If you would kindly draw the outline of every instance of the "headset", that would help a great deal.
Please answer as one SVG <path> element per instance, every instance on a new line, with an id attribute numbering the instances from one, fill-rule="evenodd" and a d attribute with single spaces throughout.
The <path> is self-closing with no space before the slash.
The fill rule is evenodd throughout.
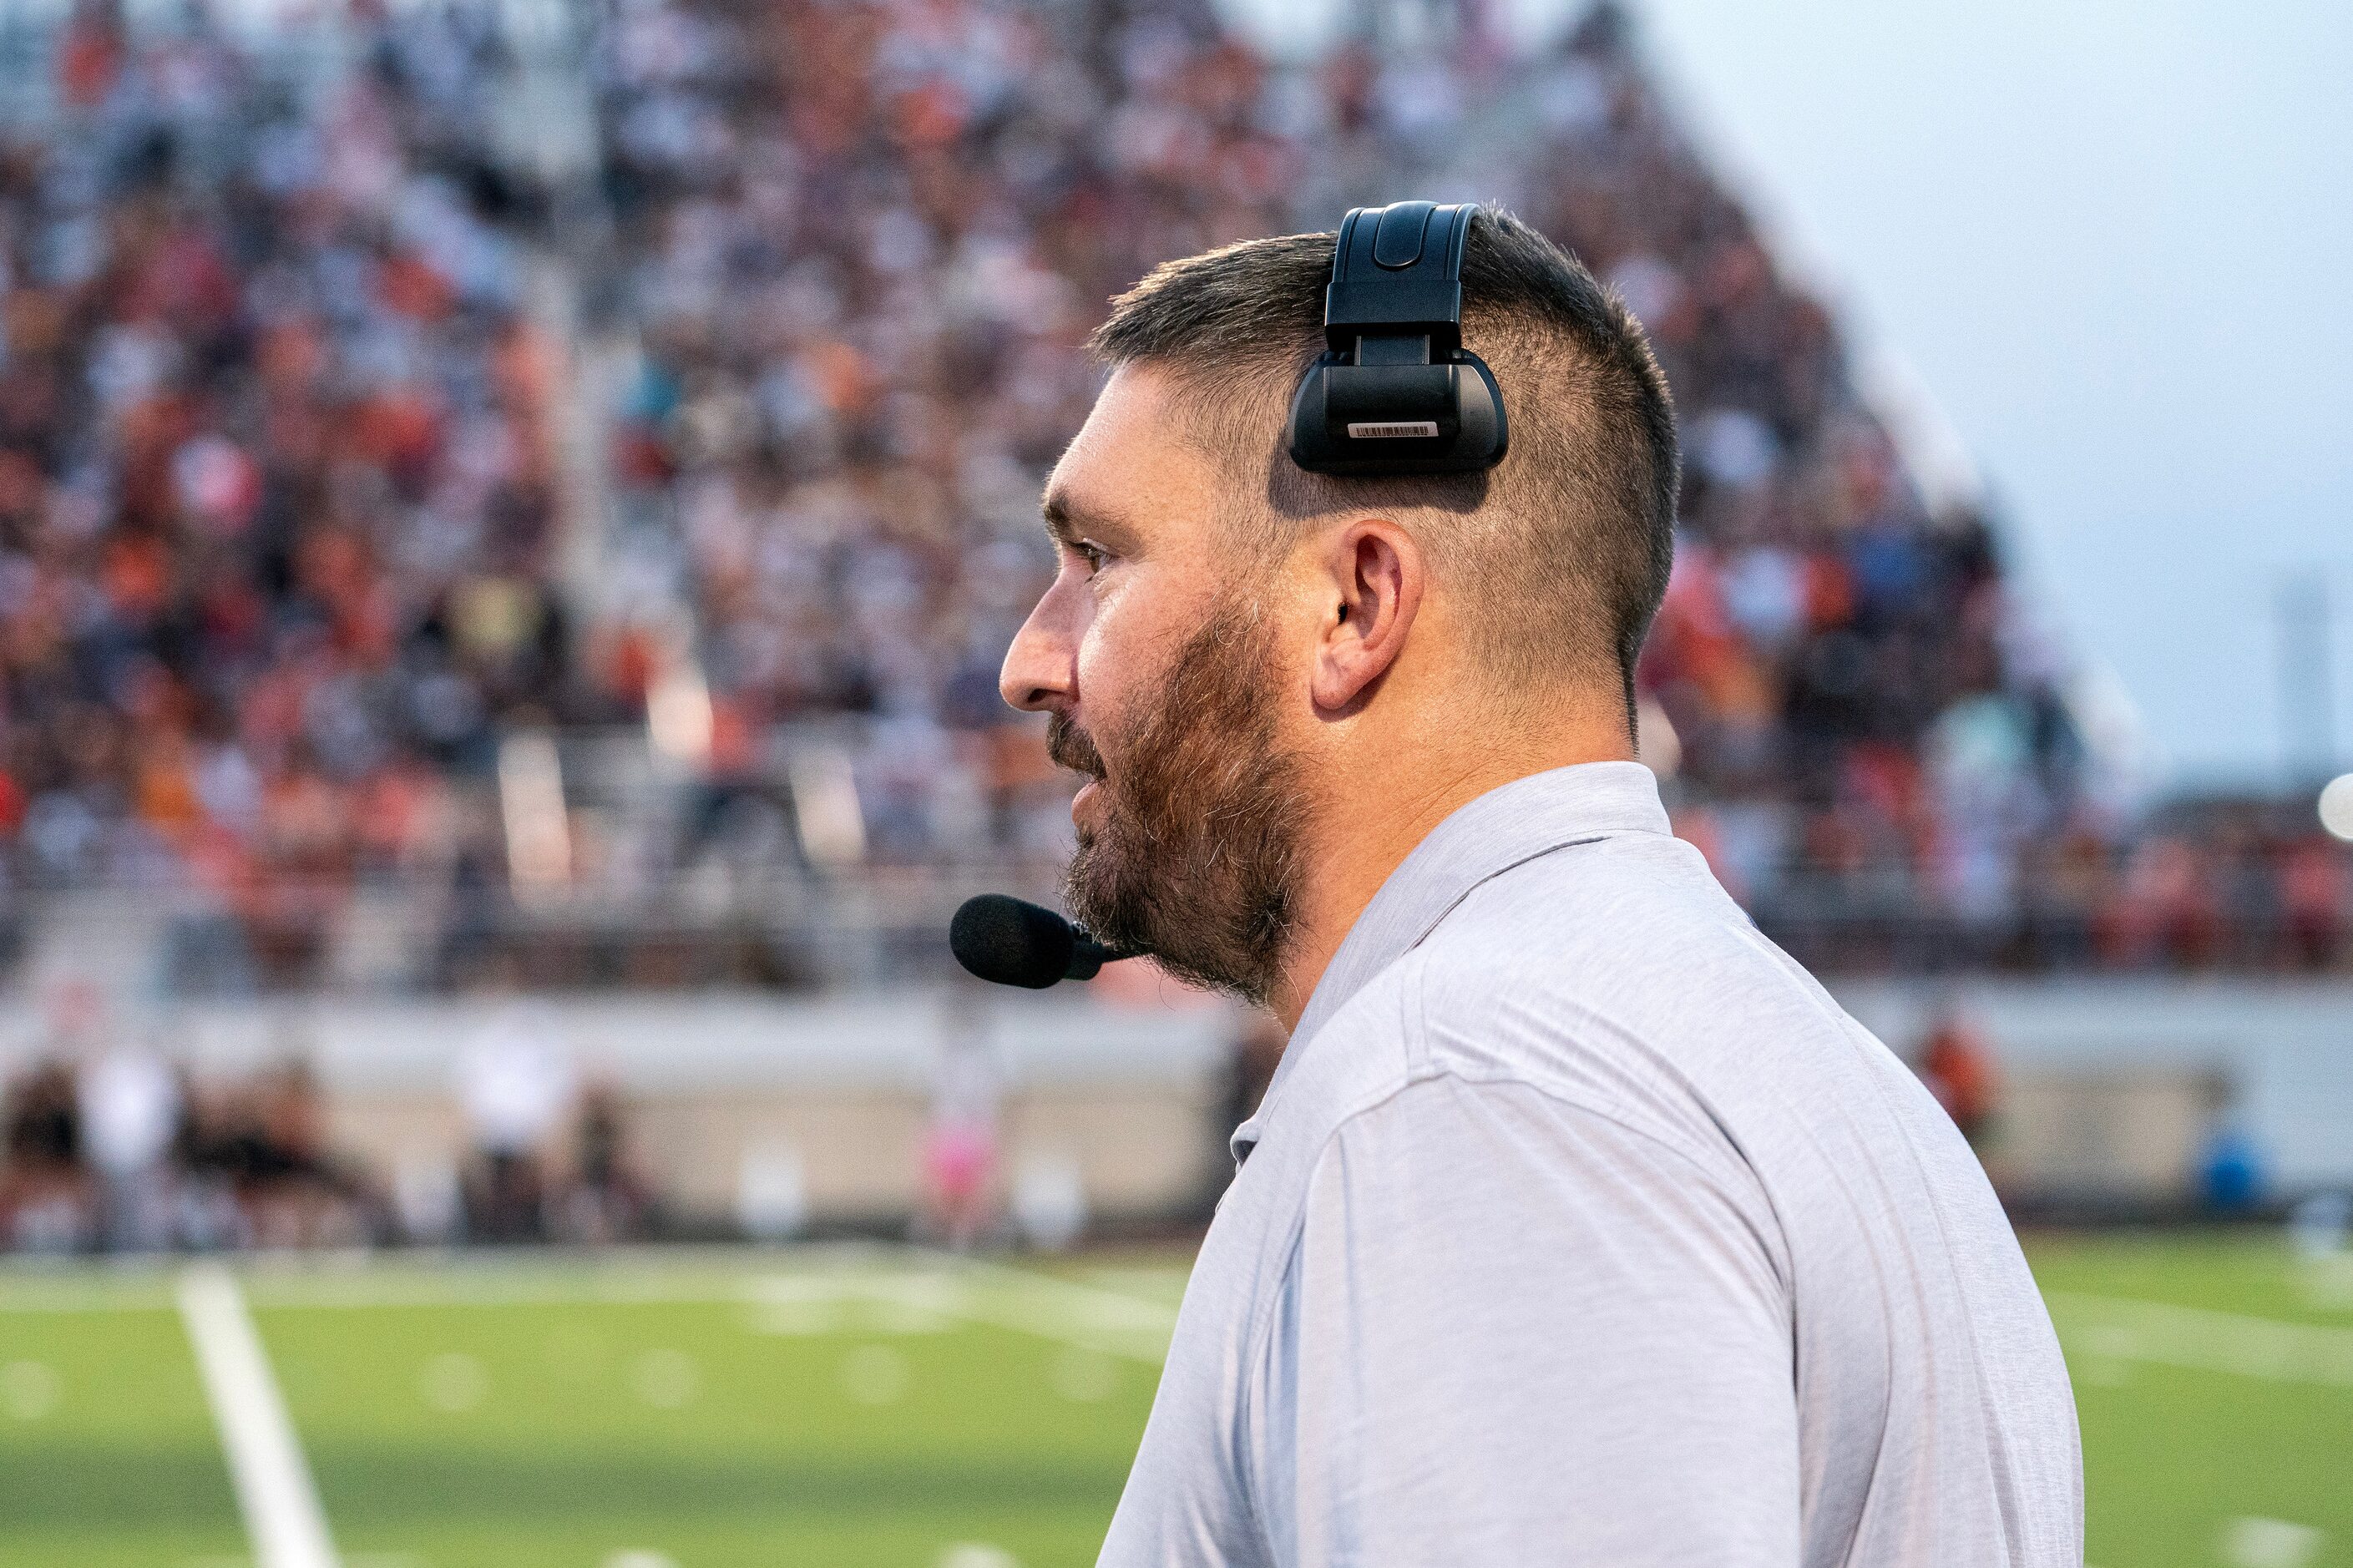
<path id="1" fill-rule="evenodd" d="M 1461 263 L 1475 205 L 1411 201 L 1349 211 L 1339 228 L 1325 308 L 1326 349 L 1305 372 L 1292 402 L 1289 455 L 1303 468 L 1335 476 L 1364 477 L 1470 473 L 1493 467 L 1505 456 L 1508 432 L 1502 395 L 1489 366 L 1461 344 Z"/>

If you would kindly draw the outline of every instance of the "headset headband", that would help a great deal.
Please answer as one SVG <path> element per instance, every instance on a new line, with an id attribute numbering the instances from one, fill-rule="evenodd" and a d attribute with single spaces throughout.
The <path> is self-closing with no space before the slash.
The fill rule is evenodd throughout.
<path id="1" fill-rule="evenodd" d="M 1505 455 L 1508 433 L 1500 390 L 1485 363 L 1461 344 L 1461 265 L 1475 205 L 1416 202 L 1351 210 L 1338 230 L 1325 312 L 1326 351 L 1308 368 L 1293 397 L 1289 437 L 1289 454 L 1303 468 L 1336 475 L 1366 477 L 1472 472 L 1492 467 Z"/>
<path id="2" fill-rule="evenodd" d="M 1440 205 L 1419 201 L 1395 204 L 1384 209 L 1353 209 L 1343 221 L 1335 245 L 1334 274 L 1326 294 L 1325 333 L 1328 346 L 1335 352 L 1353 352 L 1358 338 L 1368 333 L 1430 336 L 1433 356 L 1461 347 L 1461 262 L 1474 205 Z"/>

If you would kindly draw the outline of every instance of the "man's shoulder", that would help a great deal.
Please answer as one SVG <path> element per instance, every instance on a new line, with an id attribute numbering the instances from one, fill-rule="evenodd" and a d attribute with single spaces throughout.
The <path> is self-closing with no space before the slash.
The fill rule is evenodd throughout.
<path id="1" fill-rule="evenodd" d="M 1435 1058 L 1469 1050 L 1504 1070 L 1516 1058 L 1538 1068 L 1563 1057 L 1668 1054 L 1694 1068 L 1736 1033 L 1748 1049 L 1761 1033 L 1827 1042 L 1846 1037 L 1853 1026 L 1819 984 L 1759 931 L 1709 873 L 1696 850 L 1678 840 L 1648 837 L 1615 840 L 1547 855 L 1480 886 L 1395 968 L 1408 1020 Z"/>
<path id="2" fill-rule="evenodd" d="M 1799 1104 L 1876 1100 L 1886 1075 L 1903 1070 L 1808 974 L 1770 943 L 1721 889 L 1692 847 L 1659 835 L 1633 835 L 1556 850 L 1475 888 L 1414 948 L 1367 982 L 1303 1047 L 1281 1118 L 1287 1139 L 1319 1143 L 1352 1118 L 1424 1079 L 1445 1077 L 1473 1087 L 1525 1087 L 1713 1160 L 1741 1130 L 1786 1123 Z"/>

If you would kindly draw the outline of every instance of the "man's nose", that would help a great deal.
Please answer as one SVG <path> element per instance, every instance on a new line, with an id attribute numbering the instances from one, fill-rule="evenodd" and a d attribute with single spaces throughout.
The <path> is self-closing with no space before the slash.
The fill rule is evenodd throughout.
<path id="1" fill-rule="evenodd" d="M 1074 702 L 1076 638 L 1054 624 L 1057 591 L 1050 588 L 1032 611 L 1009 647 L 1000 671 L 999 694 L 1009 706 L 1027 711 L 1052 711 Z"/>

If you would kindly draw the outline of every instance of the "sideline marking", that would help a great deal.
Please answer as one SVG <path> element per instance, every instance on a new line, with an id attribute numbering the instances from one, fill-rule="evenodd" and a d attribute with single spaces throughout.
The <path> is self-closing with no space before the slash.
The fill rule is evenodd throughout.
<path id="1" fill-rule="evenodd" d="M 1164 1363 L 1177 1313 L 1173 1306 L 991 1261 L 917 1252 L 931 1267 L 918 1269 L 816 1271 L 772 1274 L 745 1281 L 742 1295 L 756 1312 L 753 1326 L 759 1331 L 789 1334 L 862 1331 L 866 1326 L 818 1310 L 854 1303 L 890 1310 L 872 1329 L 884 1332 L 929 1332 L 953 1319 L 1028 1333 L 1099 1352 L 1155 1365 Z"/>
<path id="2" fill-rule="evenodd" d="M 731 1248 L 618 1249 L 592 1258 L 503 1253 L 465 1258 L 332 1258 L 294 1266 L 267 1260 L 229 1285 L 241 1302 L 301 1309 L 464 1308 L 561 1303 L 752 1305 L 760 1331 L 785 1333 L 937 1331 L 957 1321 L 1010 1329 L 1146 1364 L 1163 1363 L 1176 1317 L 1176 1302 L 1112 1285 L 1077 1280 L 1016 1265 L 917 1248 L 817 1244 L 786 1250 Z M 170 1306 L 172 1276 L 132 1271 L 119 1279 L 86 1272 L 56 1279 L 16 1279 L 0 1268 L 0 1313 L 152 1310 Z M 175 1289 L 185 1315 L 186 1277 Z"/>
<path id="3" fill-rule="evenodd" d="M 1158 1365 L 1165 1363 L 1179 1312 L 1174 1305 L 987 1259 L 964 1259 L 963 1269 L 997 1286 L 1004 1294 L 978 1292 L 980 1301 L 993 1305 L 992 1297 L 1006 1304 L 991 1313 L 986 1306 L 967 1315 L 1096 1351 Z"/>
<path id="4" fill-rule="evenodd" d="M 2353 1330 L 2300 1324 L 2259 1317 L 2134 1299 L 2052 1291 L 2044 1298 L 2069 1349 L 2091 1357 L 2165 1364 L 2194 1370 L 2221 1372 L 2272 1380 L 2353 1387 Z"/>
<path id="5" fill-rule="evenodd" d="M 918 1248 L 817 1244 L 787 1250 L 731 1248 L 619 1249 L 593 1258 L 500 1254 L 465 1258 L 332 1259 L 323 1264 L 259 1268 L 238 1283 L 223 1277 L 242 1318 L 248 1300 L 274 1307 L 313 1309 L 464 1308 L 555 1303 L 749 1305 L 755 1331 L 784 1334 L 937 1331 L 959 1321 L 1008 1329 L 1150 1366 L 1164 1363 L 1177 1313 L 1176 1302 L 997 1261 Z M 162 1275 L 16 1281 L 0 1269 L 0 1313 L 146 1310 L 164 1305 Z M 259 1568 L 316 1568 L 316 1558 L 262 1563 Z M 191 1281 L 205 1275 L 190 1269 L 177 1286 L 184 1317 Z"/>
<path id="6" fill-rule="evenodd" d="M 340 1568 L 313 1479 L 287 1413 L 280 1392 L 234 1277 L 216 1263 L 188 1267 L 177 1281 L 177 1301 L 222 1441 L 258 1568 Z"/>

